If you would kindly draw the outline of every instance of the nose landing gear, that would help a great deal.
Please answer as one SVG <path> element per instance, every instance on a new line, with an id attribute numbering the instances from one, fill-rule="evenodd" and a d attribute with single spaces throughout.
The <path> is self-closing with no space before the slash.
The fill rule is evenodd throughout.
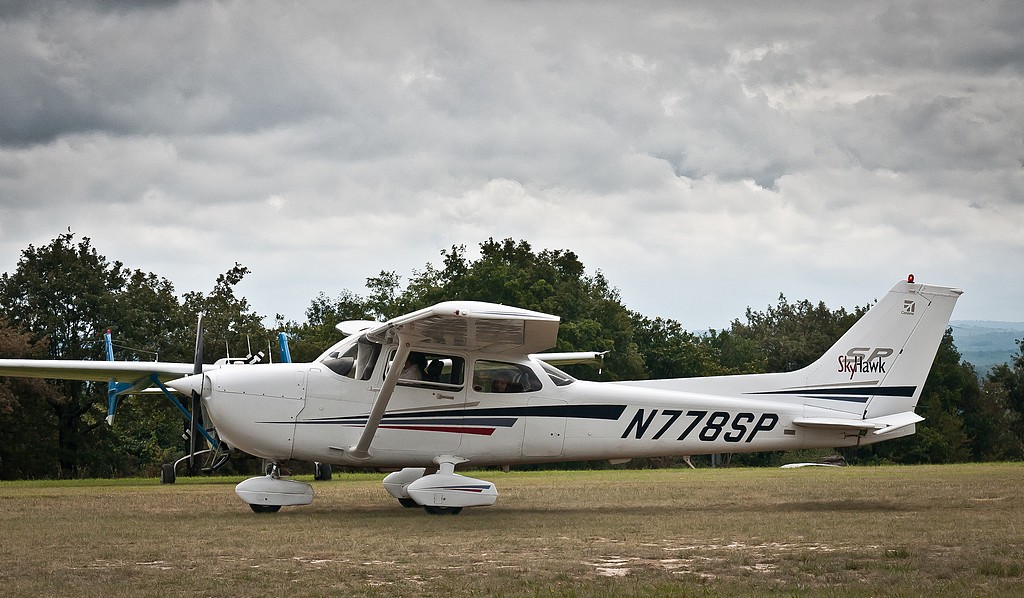
<path id="1" fill-rule="evenodd" d="M 281 469 L 278 463 L 271 463 L 267 470 L 268 475 L 250 478 L 238 484 L 235 489 L 236 493 L 243 502 L 247 503 L 255 513 L 273 513 L 279 511 L 282 506 L 304 505 L 311 504 L 313 497 L 313 488 L 308 484 L 292 480 L 281 479 Z"/>

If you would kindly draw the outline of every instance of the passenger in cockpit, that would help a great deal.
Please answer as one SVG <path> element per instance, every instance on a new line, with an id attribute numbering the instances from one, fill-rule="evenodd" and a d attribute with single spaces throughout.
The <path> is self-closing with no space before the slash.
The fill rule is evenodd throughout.
<path id="1" fill-rule="evenodd" d="M 411 352 L 406 360 L 405 366 L 400 376 L 404 380 L 424 380 L 424 369 L 426 366 L 426 357 L 421 353 L 415 352 Z"/>
<path id="2" fill-rule="evenodd" d="M 440 382 L 442 372 L 445 364 L 439 359 L 435 359 L 426 367 L 424 380 L 430 382 Z"/>

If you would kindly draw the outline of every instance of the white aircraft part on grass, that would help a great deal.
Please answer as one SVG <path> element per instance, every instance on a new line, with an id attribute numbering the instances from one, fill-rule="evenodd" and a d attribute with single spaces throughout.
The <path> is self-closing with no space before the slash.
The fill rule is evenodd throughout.
<path id="1" fill-rule="evenodd" d="M 912 434 L 922 417 L 913 412 L 960 290 L 914 283 L 912 278 L 898 283 L 817 361 L 802 370 L 784 373 L 604 383 L 576 380 L 552 365 L 584 358 L 582 354 L 544 356 L 541 352 L 555 345 L 559 317 L 485 302 L 450 301 L 384 322 L 343 323 L 339 328 L 351 333 L 312 362 L 214 368 L 192 375 L 154 365 L 101 362 L 34 362 L 26 360 L 0 360 L 0 375 L 134 381 L 154 373 L 180 393 L 200 396 L 204 413 L 225 443 L 278 464 L 291 459 L 329 464 L 401 469 L 384 480 L 385 489 L 405 506 L 422 506 L 430 513 L 454 513 L 464 507 L 493 504 L 498 494 L 492 483 L 455 474 L 456 467 L 590 460 L 624 461 L 629 458 L 857 446 Z M 293 503 L 304 491 L 260 477 L 237 493 L 257 511 Z"/>

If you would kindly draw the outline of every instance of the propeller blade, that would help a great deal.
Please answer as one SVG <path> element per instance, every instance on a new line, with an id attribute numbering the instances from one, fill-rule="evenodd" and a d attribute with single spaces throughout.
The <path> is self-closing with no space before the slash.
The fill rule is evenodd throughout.
<path id="1" fill-rule="evenodd" d="M 196 460 L 196 453 L 201 450 L 203 441 L 198 432 L 199 427 L 204 425 L 200 392 L 193 387 L 191 391 L 191 419 L 188 426 L 189 430 L 188 450 L 189 454 L 188 465 L 189 475 L 195 475 L 198 471 L 198 464 Z M 198 316 L 193 375 L 201 374 L 203 370 L 203 313 Z M 200 388 L 201 390 L 203 377 L 200 377 Z"/>
<path id="2" fill-rule="evenodd" d="M 198 374 L 202 373 L 203 357 L 203 315 L 201 312 L 198 317 L 197 328 L 197 333 L 195 346 L 195 350 L 193 374 Z"/>

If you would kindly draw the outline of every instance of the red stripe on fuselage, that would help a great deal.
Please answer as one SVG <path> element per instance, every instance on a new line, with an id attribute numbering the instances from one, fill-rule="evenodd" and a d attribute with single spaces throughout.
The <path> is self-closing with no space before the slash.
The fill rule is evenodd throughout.
<path id="1" fill-rule="evenodd" d="M 489 436 L 493 434 L 496 428 L 468 427 L 438 426 L 416 425 L 389 425 L 381 424 L 378 428 L 385 429 L 391 429 L 455 433 L 460 433 Z"/>

